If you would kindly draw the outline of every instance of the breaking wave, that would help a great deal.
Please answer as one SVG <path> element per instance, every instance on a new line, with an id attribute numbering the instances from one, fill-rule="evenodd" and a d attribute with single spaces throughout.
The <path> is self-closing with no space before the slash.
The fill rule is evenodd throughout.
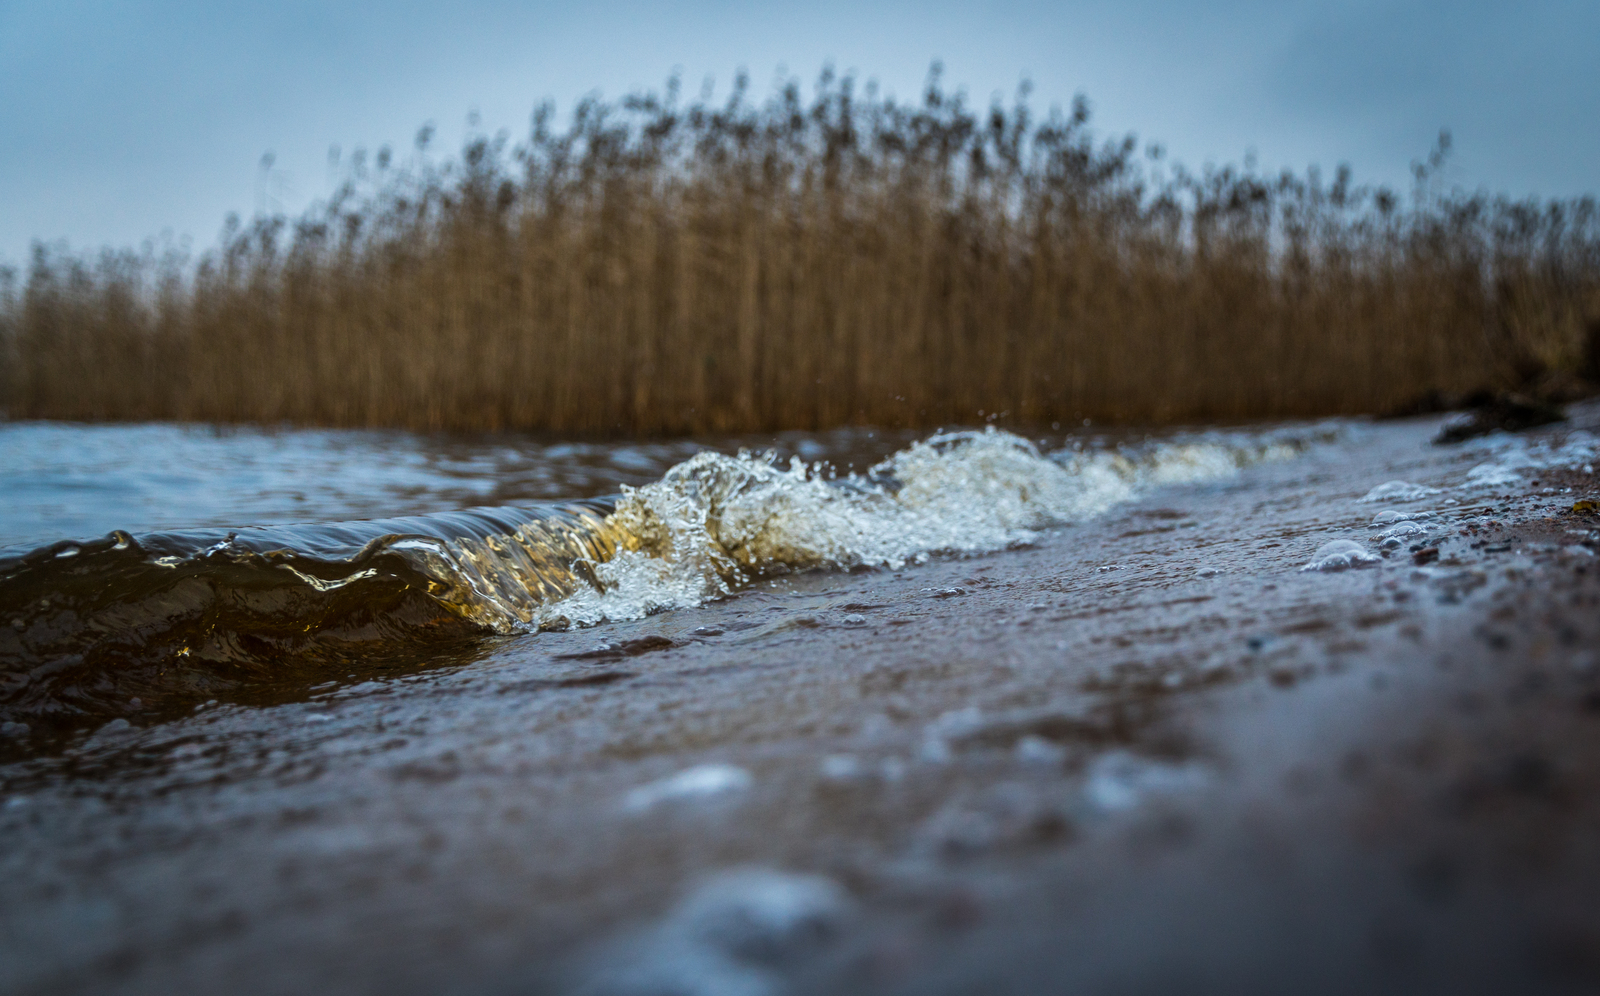
<path id="1" fill-rule="evenodd" d="M 1199 441 L 1112 451 L 1067 451 L 1047 456 L 1025 438 L 994 430 L 940 434 L 900 451 L 864 475 L 834 478 L 822 467 L 793 459 L 786 468 L 760 457 L 703 452 L 671 469 L 660 481 L 624 492 L 607 521 L 631 539 L 612 560 L 594 566 L 598 583 L 542 610 L 542 625 L 589 624 L 700 604 L 766 572 L 817 568 L 900 567 L 939 554 L 983 554 L 1030 542 L 1043 530 L 1093 517 L 1153 486 L 1223 478 L 1252 463 L 1295 455 L 1306 445 L 1296 439 Z"/>
<path id="2" fill-rule="evenodd" d="M 1091 518 L 1155 485 L 1223 478 L 1252 463 L 1295 455 L 1307 442 L 1291 437 L 1207 438 L 1109 450 L 1069 450 L 1047 455 L 1026 439 L 994 430 L 939 434 L 900 451 L 865 474 L 836 475 L 825 465 L 705 451 L 673 467 L 660 480 L 607 499 L 523 509 L 479 509 L 401 519 L 266 528 L 226 533 L 113 534 L 86 543 L 60 543 L 0 562 L 0 720 L 9 724 L 168 711 L 253 683 L 292 680 L 306 686 L 389 659 L 413 660 L 446 642 L 619 620 L 703 603 L 765 574 L 817 568 L 898 567 L 937 555 L 973 555 L 1028 543 L 1046 529 Z"/>

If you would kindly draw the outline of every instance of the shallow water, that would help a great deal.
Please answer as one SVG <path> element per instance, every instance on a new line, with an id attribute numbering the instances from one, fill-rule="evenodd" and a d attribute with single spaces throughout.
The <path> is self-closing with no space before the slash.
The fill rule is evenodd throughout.
<path id="1" fill-rule="evenodd" d="M 0 423 L 0 552 L 18 553 L 56 540 L 86 540 L 119 529 L 133 533 L 171 529 L 226 528 L 297 522 L 337 521 L 423 514 L 476 506 L 500 506 L 587 498 L 616 493 L 622 485 L 644 485 L 700 450 L 775 449 L 780 456 L 833 461 L 843 469 L 864 468 L 915 438 L 913 434 L 855 430 L 826 433 L 643 442 L 564 441 L 526 435 L 464 436 L 370 430 L 270 429 L 162 424 L 96 425 L 48 422 Z"/>
<path id="2" fill-rule="evenodd" d="M 593 583 L 529 608 L 568 616 L 565 632 L 469 627 L 457 642 L 409 628 L 349 653 L 334 644 L 186 671 L 185 681 L 236 681 L 177 718 L 130 711 L 0 767 L 0 989 L 19 992 L 512 993 L 1302 991 L 1310 978 L 1329 992 L 1567 991 L 1536 976 L 1545 968 L 1600 979 L 1547 941 L 1587 937 L 1600 858 L 1592 845 L 1600 739 L 1595 518 L 1572 507 L 1595 494 L 1593 409 L 1582 427 L 1433 448 L 1433 423 L 1273 428 L 1254 433 L 1037 446 L 983 434 L 886 446 L 889 468 L 857 482 L 719 455 L 685 459 L 623 498 L 585 506 L 604 530 L 638 539 L 643 588 L 706 601 L 637 618 L 613 559 L 592 558 Z M 348 596 L 371 579 L 335 586 L 341 548 L 393 525 L 325 522 L 239 530 L 230 548 L 139 571 L 185 573 L 203 591 L 258 566 L 288 581 L 251 597 Z M 464 544 L 560 521 L 547 503 L 428 513 L 404 524 L 420 548 L 476 554 Z M 1302 570 L 1336 540 L 1378 553 L 1378 563 Z M 425 590 L 407 611 L 467 623 Z M 206 521 L 161 536 L 213 536 L 224 523 Z M 1382 545 L 1397 523 L 1421 525 L 1393 550 Z M 590 628 L 579 609 L 615 612 Z"/>
<path id="3" fill-rule="evenodd" d="M 656 442 L 565 442 L 529 437 L 440 437 L 404 433 L 22 423 L 0 426 L 0 451 L 9 501 L 0 507 L 0 671 L 0 721 L 29 726 L 33 745 L 113 717 L 160 720 L 214 699 L 263 703 L 295 698 L 309 688 L 470 660 L 482 639 L 635 619 L 725 596 L 763 577 L 812 569 L 897 568 L 936 556 L 967 556 L 1030 543 L 1043 532 L 1089 519 L 1162 485 L 1225 478 L 1254 463 L 1290 458 L 1348 430 L 1335 424 L 1255 432 L 1026 438 L 990 428 L 928 435 L 857 430 Z"/>

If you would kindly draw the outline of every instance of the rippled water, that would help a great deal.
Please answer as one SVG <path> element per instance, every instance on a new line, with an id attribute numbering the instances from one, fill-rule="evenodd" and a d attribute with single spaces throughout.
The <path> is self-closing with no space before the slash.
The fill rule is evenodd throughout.
<path id="1" fill-rule="evenodd" d="M 528 437 L 430 437 L 404 433 L 16 424 L 0 426 L 0 464 L 9 501 L 0 507 L 0 721 L 64 731 L 117 716 L 162 717 L 215 697 L 264 702 L 319 684 L 471 659 L 484 639 L 636 618 L 721 597 L 763 576 L 808 569 L 895 568 L 933 556 L 980 554 L 1028 543 L 1042 531 L 1092 518 L 1154 486 L 1225 477 L 1254 462 L 1291 457 L 1336 428 L 1144 438 L 1026 438 L 992 428 L 917 436 L 864 430 L 644 443 L 564 442 Z"/>
<path id="2" fill-rule="evenodd" d="M 0 554 L 22 552 L 56 540 L 92 538 L 120 529 L 132 532 L 361 519 L 423 514 L 476 506 L 501 506 L 597 497 L 658 479 L 670 467 L 703 450 L 774 449 L 781 459 L 828 460 L 846 470 L 867 467 L 916 438 L 916 434 L 865 430 L 646 442 L 559 441 L 530 436 L 448 436 L 389 431 L 223 428 L 163 424 L 99 425 L 42 422 L 0 423 Z"/>

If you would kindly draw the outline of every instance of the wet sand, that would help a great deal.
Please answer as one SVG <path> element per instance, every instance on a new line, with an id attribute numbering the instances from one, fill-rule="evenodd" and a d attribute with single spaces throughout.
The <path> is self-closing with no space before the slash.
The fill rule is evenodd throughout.
<path id="1" fill-rule="evenodd" d="M 150 729 L 111 724 L 58 758 L 6 766 L 0 814 L 0 990 L 19 993 L 364 992 L 1589 992 L 1600 981 L 1600 519 L 1566 510 L 1600 491 L 1592 471 L 1531 472 L 1493 488 L 1459 488 L 1496 442 L 1431 448 L 1437 420 L 1364 426 L 1344 442 L 1216 484 L 1173 486 L 1020 550 L 888 571 L 779 577 L 711 605 L 590 629 L 495 641 L 477 661 L 397 681 L 335 687 L 309 701 L 259 709 L 222 705 Z M 1328 539 L 1375 543 L 1374 513 L 1389 508 L 1439 511 L 1423 536 L 1439 558 L 1419 566 L 1405 545 L 1375 567 L 1332 573 L 1299 570 Z M 1395 478 L 1448 490 L 1417 502 L 1359 503 L 1369 490 Z M 1555 440 L 1600 420 L 1594 406 L 1530 438 Z"/>

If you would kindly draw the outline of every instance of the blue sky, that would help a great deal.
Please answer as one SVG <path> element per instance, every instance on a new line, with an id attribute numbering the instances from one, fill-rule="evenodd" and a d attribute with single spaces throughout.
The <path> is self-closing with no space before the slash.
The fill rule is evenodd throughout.
<path id="1" fill-rule="evenodd" d="M 247 215 L 263 206 L 298 211 L 329 191 L 328 147 L 407 147 L 419 124 L 433 121 L 446 148 L 460 140 L 469 111 L 520 138 L 533 104 L 548 96 L 564 109 L 588 91 L 613 96 L 660 83 L 677 68 L 691 93 L 708 74 L 724 89 L 740 66 L 761 86 L 782 66 L 809 83 L 825 61 L 874 79 L 900 97 L 915 97 L 932 58 L 944 61 L 947 80 L 981 103 L 1031 77 L 1039 107 L 1087 94 L 1101 133 L 1134 132 L 1192 166 L 1256 156 L 1265 168 L 1351 163 L 1359 179 L 1402 186 L 1443 125 L 1454 131 L 1456 151 L 1447 179 L 1463 187 L 1548 196 L 1600 191 L 1600 5 L 1589 0 L 1429 3 L 1358 0 L 1185 3 L 1145 0 L 1045 4 L 1036 2 L 804 3 L 514 3 L 480 0 L 341 5 L 327 2 L 232 3 L 0 0 L 0 260 L 22 264 L 35 237 L 85 247 L 134 244 L 166 231 L 206 248 L 229 210 Z M 270 150 L 277 166 L 265 184 L 257 164 Z"/>

